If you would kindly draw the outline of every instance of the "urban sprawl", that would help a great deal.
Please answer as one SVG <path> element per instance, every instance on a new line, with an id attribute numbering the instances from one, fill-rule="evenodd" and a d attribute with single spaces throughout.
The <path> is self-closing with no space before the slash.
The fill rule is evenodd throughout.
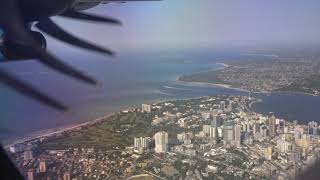
<path id="1" fill-rule="evenodd" d="M 316 162 L 319 156 L 320 149 L 318 131 L 318 123 L 310 122 L 306 125 L 302 125 L 295 121 L 288 121 L 278 118 L 272 113 L 264 115 L 251 111 L 251 105 L 260 101 L 251 97 L 218 95 L 210 97 L 204 97 L 193 99 L 163 102 L 149 105 L 144 103 L 141 108 L 135 108 L 122 111 L 100 122 L 87 126 L 94 126 L 95 130 L 85 131 L 88 127 L 81 127 L 65 132 L 46 137 L 39 138 L 10 146 L 8 150 L 19 168 L 29 180 L 42 179 L 80 180 L 85 179 L 184 179 L 188 180 L 219 179 L 289 179 L 294 178 Z M 110 144 L 104 144 L 104 140 L 110 140 Z M 48 144 L 56 142 L 55 147 Z"/>

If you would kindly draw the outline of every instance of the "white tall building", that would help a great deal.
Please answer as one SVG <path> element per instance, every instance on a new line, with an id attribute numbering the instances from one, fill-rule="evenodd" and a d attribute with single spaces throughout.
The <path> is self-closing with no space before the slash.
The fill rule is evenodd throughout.
<path id="1" fill-rule="evenodd" d="M 216 133 L 217 135 L 216 128 L 214 127 L 210 127 L 209 136 L 211 138 L 216 138 Z"/>
<path id="2" fill-rule="evenodd" d="M 24 160 L 27 161 L 34 159 L 33 158 L 33 151 L 30 149 L 29 149 L 25 151 L 24 154 Z"/>
<path id="3" fill-rule="evenodd" d="M 183 142 L 187 140 L 191 140 L 193 137 L 194 136 L 192 132 L 186 132 L 188 133 L 182 132 L 184 133 L 177 134 L 177 138 L 179 142 Z"/>
<path id="4" fill-rule="evenodd" d="M 168 133 L 163 131 L 162 131 L 160 132 L 159 132 L 154 135 L 155 143 L 155 152 L 158 153 L 163 153 L 167 152 L 168 148 Z"/>
<path id="5" fill-rule="evenodd" d="M 234 141 L 236 147 L 240 147 L 241 145 L 241 125 L 238 124 L 234 126 L 234 138 L 235 136 Z"/>
<path id="6" fill-rule="evenodd" d="M 283 139 L 278 139 L 277 142 L 277 146 L 278 150 L 282 153 L 286 153 L 286 152 L 294 150 L 293 149 L 293 143 L 291 142 L 289 142 Z"/>
<path id="7" fill-rule="evenodd" d="M 139 138 L 134 138 L 134 148 L 135 152 L 140 153 L 142 153 L 149 149 L 150 141 L 151 143 L 151 138 L 149 137 L 137 137 Z"/>
<path id="8" fill-rule="evenodd" d="M 151 111 L 151 105 L 146 104 L 142 104 L 141 108 L 142 112 L 145 112 L 150 113 Z"/>
<path id="9" fill-rule="evenodd" d="M 225 123 L 224 121 L 223 134 L 224 145 L 231 145 L 234 139 L 234 123 L 231 121 L 226 121 Z"/>
<path id="10" fill-rule="evenodd" d="M 216 128 L 210 125 L 203 125 L 203 133 L 205 137 L 215 138 L 216 136 Z"/>
<path id="11" fill-rule="evenodd" d="M 294 136 L 296 140 L 299 139 L 301 139 L 303 134 L 304 134 L 304 130 L 303 127 L 297 126 L 294 128 Z"/>

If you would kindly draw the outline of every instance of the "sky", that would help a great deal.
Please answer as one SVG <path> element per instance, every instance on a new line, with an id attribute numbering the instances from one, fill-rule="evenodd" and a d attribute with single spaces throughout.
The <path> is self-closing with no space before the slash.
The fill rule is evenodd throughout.
<path id="1" fill-rule="evenodd" d="M 286 44 L 290 45 L 303 44 L 318 44 L 320 41 L 320 1 L 318 0 L 164 0 L 160 2 L 135 2 L 100 5 L 87 12 L 108 16 L 115 17 L 122 20 L 123 26 L 97 25 L 91 23 L 67 20 L 60 18 L 55 18 L 55 21 L 69 31 L 85 39 L 88 39 L 104 46 L 110 46 L 116 49 L 127 49 L 164 48 L 197 48 L 201 47 L 241 45 Z M 54 41 L 52 45 L 57 45 Z"/>

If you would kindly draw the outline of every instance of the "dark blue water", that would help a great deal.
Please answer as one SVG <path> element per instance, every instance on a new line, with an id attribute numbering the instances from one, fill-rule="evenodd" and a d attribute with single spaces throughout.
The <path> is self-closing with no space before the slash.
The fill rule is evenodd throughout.
<path id="1" fill-rule="evenodd" d="M 179 75 L 214 69 L 221 67 L 217 62 L 223 62 L 229 59 L 246 59 L 237 52 L 197 51 L 176 51 L 140 52 L 121 54 L 115 59 L 78 51 L 72 52 L 55 52 L 61 54 L 69 54 L 62 56 L 67 62 L 92 75 L 103 83 L 103 87 L 99 88 L 91 87 L 56 73 L 32 61 L 8 64 L 2 67 L 16 74 L 16 75 L 63 102 L 72 108 L 72 112 L 67 114 L 63 114 L 24 97 L 10 90 L 3 86 L 0 86 L 0 109 L 1 119 L 0 124 L 1 130 L 0 137 L 3 141 L 32 134 L 39 131 L 87 121 L 98 117 L 108 112 L 118 111 L 125 108 L 138 105 L 145 102 L 153 102 L 166 100 L 188 98 L 209 95 L 223 94 L 238 95 L 248 95 L 244 92 L 217 87 L 203 87 L 186 85 L 175 81 Z M 300 94 L 282 94 L 273 94 L 269 96 L 260 94 L 253 95 L 263 99 L 263 103 L 257 104 L 253 107 L 258 111 L 263 113 L 274 112 L 280 117 L 305 121 L 318 120 L 319 115 L 320 99 L 317 97 L 307 96 Z"/>

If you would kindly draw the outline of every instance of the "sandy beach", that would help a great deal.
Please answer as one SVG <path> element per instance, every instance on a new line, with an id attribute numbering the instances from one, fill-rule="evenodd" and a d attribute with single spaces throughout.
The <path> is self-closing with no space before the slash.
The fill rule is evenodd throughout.
<path id="1" fill-rule="evenodd" d="M 16 140 L 9 144 L 5 145 L 5 148 L 8 148 L 13 145 L 18 144 L 20 144 L 29 141 L 42 138 L 53 136 L 57 134 L 65 132 L 76 129 L 81 127 L 90 126 L 102 121 L 106 119 L 115 114 L 116 113 L 108 113 L 106 114 L 93 120 L 88 121 L 83 123 L 78 124 L 68 125 L 64 127 L 49 129 L 37 132 L 24 138 L 20 138 Z"/>
<path id="2" fill-rule="evenodd" d="M 232 87 L 232 85 L 224 84 L 209 83 L 201 82 L 189 82 L 180 80 L 180 76 L 177 76 L 176 81 L 178 83 L 185 85 L 193 86 L 206 87 L 219 87 L 231 89 L 247 92 L 251 92 L 249 91 L 244 89 Z M 223 67 L 212 70 L 210 71 L 218 71 L 229 67 L 229 65 L 224 63 L 215 63 L 218 65 L 222 65 Z"/>
<path id="3" fill-rule="evenodd" d="M 200 82 L 187 82 L 179 80 L 175 81 L 179 83 L 180 83 L 180 84 L 192 86 L 207 87 L 220 87 L 224 88 L 237 90 L 247 92 L 251 92 L 249 91 L 244 89 L 232 87 L 231 85 L 223 84 L 208 83 Z"/>

